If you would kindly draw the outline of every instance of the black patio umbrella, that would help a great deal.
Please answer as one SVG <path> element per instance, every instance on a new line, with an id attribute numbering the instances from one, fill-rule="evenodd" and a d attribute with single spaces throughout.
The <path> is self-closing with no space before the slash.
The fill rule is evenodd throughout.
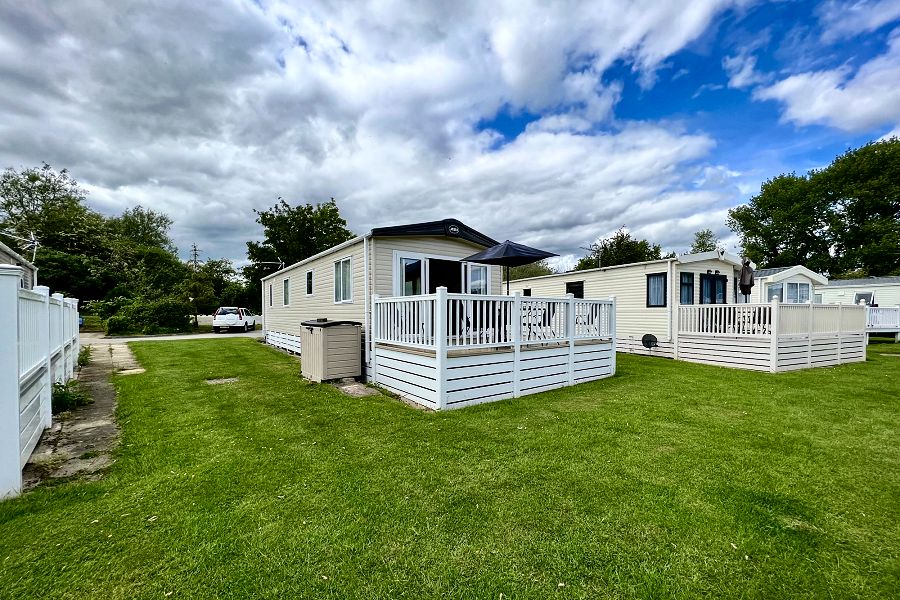
<path id="1" fill-rule="evenodd" d="M 462 259 L 464 261 L 485 264 L 506 266 L 507 294 L 509 294 L 509 268 L 529 264 L 558 255 L 554 253 L 548 252 L 506 240 L 499 244 Z"/>

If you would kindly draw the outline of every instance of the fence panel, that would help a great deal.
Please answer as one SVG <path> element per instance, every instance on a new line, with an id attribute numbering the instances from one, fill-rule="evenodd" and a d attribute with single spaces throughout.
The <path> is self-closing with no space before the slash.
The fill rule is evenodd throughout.
<path id="1" fill-rule="evenodd" d="M 56 360 L 66 360 L 69 366 L 63 374 L 63 381 L 73 376 L 78 349 L 78 319 L 77 302 L 73 299 L 51 299 L 47 287 L 38 287 L 34 290 L 20 289 L 21 267 L 0 265 L 0 313 L 10 315 L 15 326 L 0 328 L 0 498 L 20 494 L 22 486 L 21 470 L 37 443 L 43 430 L 51 424 L 50 412 L 53 356 L 58 355 Z"/>

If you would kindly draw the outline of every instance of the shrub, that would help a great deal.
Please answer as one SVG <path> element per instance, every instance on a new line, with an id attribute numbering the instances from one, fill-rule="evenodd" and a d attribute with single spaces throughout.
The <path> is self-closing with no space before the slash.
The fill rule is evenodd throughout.
<path id="1" fill-rule="evenodd" d="M 153 301 L 138 300 L 124 307 L 115 315 L 108 318 L 106 328 L 107 334 L 121 334 L 139 332 L 150 334 L 164 332 L 177 332 L 189 330 L 190 324 L 188 313 L 190 309 L 187 303 L 174 298 L 165 298 Z"/>
<path id="2" fill-rule="evenodd" d="M 53 414 L 57 414 L 64 411 L 70 410 L 76 407 L 89 404 L 93 401 L 80 387 L 77 381 L 71 381 L 65 384 L 57 382 L 53 384 L 51 408 Z"/>
<path id="3" fill-rule="evenodd" d="M 82 368 L 86 366 L 90 363 L 91 359 L 91 354 L 92 350 L 91 346 L 83 346 L 80 350 L 78 355 L 77 362 L 78 367 Z"/>

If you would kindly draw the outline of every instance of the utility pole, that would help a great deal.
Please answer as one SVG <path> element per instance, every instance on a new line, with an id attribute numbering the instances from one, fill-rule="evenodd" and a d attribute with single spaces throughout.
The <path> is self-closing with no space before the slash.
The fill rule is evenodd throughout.
<path id="1" fill-rule="evenodd" d="M 200 251 L 194 242 L 191 247 L 191 257 L 189 261 L 195 271 L 199 268 L 199 255 Z"/>

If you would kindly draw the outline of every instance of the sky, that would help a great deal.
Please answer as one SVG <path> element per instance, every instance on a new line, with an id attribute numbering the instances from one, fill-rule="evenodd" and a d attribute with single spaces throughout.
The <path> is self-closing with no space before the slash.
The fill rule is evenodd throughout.
<path id="1" fill-rule="evenodd" d="M 171 233 L 184 258 L 194 242 L 205 257 L 246 261 L 246 241 L 263 239 L 254 214 L 284 198 L 293 204 L 335 199 L 351 230 L 360 235 L 375 227 L 455 217 L 497 240 L 509 239 L 559 253 L 558 268 L 571 267 L 584 247 L 621 227 L 679 253 L 689 248 L 695 230 L 712 228 L 733 252 L 739 241 L 726 225 L 727 209 L 748 201 L 774 175 L 823 167 L 846 149 L 900 133 L 900 0 L 754 2 L 750 0 L 543 2 L 438 2 L 386 0 L 375 2 L 232 0 L 201 2 L 0 1 L 0 167 L 24 168 L 46 164 L 68 169 L 88 192 L 89 205 L 110 216 L 137 204 L 167 213 L 175 222 Z"/>

